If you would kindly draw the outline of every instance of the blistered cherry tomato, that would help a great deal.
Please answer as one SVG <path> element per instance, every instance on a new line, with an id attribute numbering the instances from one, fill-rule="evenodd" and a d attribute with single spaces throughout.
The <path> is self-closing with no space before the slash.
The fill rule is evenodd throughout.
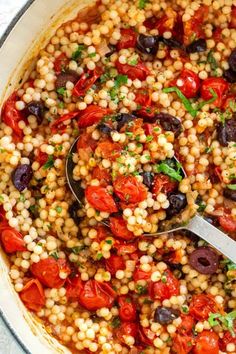
<path id="1" fill-rule="evenodd" d="M 103 187 L 108 185 L 111 180 L 111 176 L 108 171 L 107 169 L 97 166 L 93 169 L 92 174 L 92 179 L 98 179 L 100 181 L 100 185 L 103 186 Z"/>
<path id="2" fill-rule="evenodd" d="M 148 328 L 142 327 L 140 324 L 138 332 L 138 337 L 142 345 L 143 344 L 149 346 L 153 346 L 153 341 L 155 338 L 155 333 Z"/>
<path id="3" fill-rule="evenodd" d="M 132 299 L 127 296 L 119 296 L 118 298 L 119 312 L 119 316 L 122 321 L 127 322 L 132 322 L 136 320 L 137 310 L 136 312 L 136 307 L 132 301 Z"/>
<path id="4" fill-rule="evenodd" d="M 61 53 L 63 54 L 59 54 L 61 55 L 57 57 L 54 63 L 54 69 L 56 74 L 58 74 L 62 72 L 62 70 L 64 70 L 68 65 L 70 61 L 69 57 L 68 59 L 65 53 Z"/>
<path id="5" fill-rule="evenodd" d="M 38 312 L 45 304 L 45 297 L 43 288 L 41 284 L 38 279 L 30 279 L 24 286 L 21 292 L 20 293 L 20 297 L 23 302 L 28 309 L 32 311 Z"/>
<path id="6" fill-rule="evenodd" d="M 76 112 L 71 112 L 64 115 L 60 117 L 52 123 L 51 128 L 54 133 L 61 129 L 65 129 L 66 127 L 63 123 L 63 122 L 72 120 L 73 119 L 77 117 L 80 111 L 74 111 Z"/>
<path id="7" fill-rule="evenodd" d="M 125 268 L 125 264 L 124 260 L 122 256 L 115 255 L 111 255 L 108 259 L 105 260 L 106 268 L 111 274 L 113 276 L 115 275 L 118 270 L 124 270 Z"/>
<path id="8" fill-rule="evenodd" d="M 125 240 L 130 240 L 134 238 L 134 234 L 130 231 L 127 228 L 127 223 L 121 216 L 119 217 L 110 217 L 110 226 L 112 233 L 116 236 Z"/>
<path id="9" fill-rule="evenodd" d="M 224 332 L 223 339 L 222 337 L 219 341 L 220 350 L 222 351 L 226 351 L 226 348 L 229 343 L 232 343 L 236 345 L 236 336 L 233 337 L 231 333 L 229 331 L 225 331 L 227 332 Z M 236 332 L 236 326 L 234 326 L 234 332 Z"/>
<path id="10" fill-rule="evenodd" d="M 162 35 L 164 32 L 169 31 L 171 32 L 174 28 L 177 17 L 177 13 L 170 7 L 168 7 L 165 11 L 165 15 L 164 15 L 159 19 L 157 20 L 156 25 L 155 27 L 157 28 L 160 35 Z"/>
<path id="11" fill-rule="evenodd" d="M 205 33 L 203 28 L 203 24 L 208 15 L 209 10 L 209 6 L 203 5 L 199 7 L 199 8 L 189 20 L 184 22 L 183 24 L 184 28 L 184 44 L 187 45 L 191 43 L 194 39 L 204 38 L 205 37 Z"/>
<path id="12" fill-rule="evenodd" d="M 196 354 L 218 354 L 219 352 L 219 339 L 218 335 L 214 332 L 212 331 L 204 330 L 203 332 L 199 333 L 196 339 L 196 345 L 194 346 L 193 353 Z"/>
<path id="13" fill-rule="evenodd" d="M 134 48 L 136 43 L 137 37 L 137 36 L 136 32 L 132 29 L 121 29 L 121 39 L 118 41 L 117 46 L 117 50 L 120 51 L 121 49 Z"/>
<path id="14" fill-rule="evenodd" d="M 116 179 L 113 184 L 115 194 L 123 201 L 131 203 L 137 203 L 143 201 L 147 196 L 147 190 L 143 183 L 139 182 L 134 176 L 124 176 L 124 175 L 117 178 Z"/>
<path id="15" fill-rule="evenodd" d="M 35 156 L 35 161 L 37 161 L 40 165 L 41 166 L 45 164 L 47 162 L 48 158 L 48 154 L 45 153 L 40 150 L 39 151 L 36 157 Z"/>
<path id="16" fill-rule="evenodd" d="M 229 24 L 229 28 L 234 29 L 236 29 L 236 6 L 232 6 L 231 15 L 231 20 Z"/>
<path id="17" fill-rule="evenodd" d="M 112 235 L 110 231 L 110 229 L 103 225 L 98 225 L 96 228 L 97 233 L 96 240 L 98 240 L 98 242 L 100 242 L 107 238 L 108 237 L 112 237 Z"/>
<path id="18" fill-rule="evenodd" d="M 116 297 L 116 293 L 108 283 L 101 283 L 95 280 L 88 280 L 84 285 L 82 291 L 80 292 L 79 299 L 79 303 L 85 308 L 90 311 L 95 311 L 103 307 L 111 308 L 113 305 L 114 301 Z"/>
<path id="19" fill-rule="evenodd" d="M 17 110 L 15 106 L 18 99 L 16 92 L 15 92 L 11 94 L 11 95 L 5 102 L 2 109 L 1 118 L 4 123 L 12 129 L 13 133 L 13 137 L 15 141 L 21 141 L 23 138 L 23 133 L 22 129 L 20 129 L 18 125 L 19 121 L 24 120 L 24 116 L 22 112 Z"/>
<path id="20" fill-rule="evenodd" d="M 213 296 L 204 294 L 197 294 L 199 295 L 194 295 L 190 303 L 189 310 L 189 314 L 194 318 L 200 321 L 209 319 L 208 318 L 210 313 L 213 313 L 218 312 L 218 307 L 216 302 Z"/>
<path id="21" fill-rule="evenodd" d="M 157 196 L 160 192 L 165 193 L 165 194 L 170 192 L 174 191 L 177 185 L 176 181 L 172 181 L 169 176 L 160 173 L 160 174 L 155 175 L 153 183 L 152 193 Z"/>
<path id="22" fill-rule="evenodd" d="M 88 72 L 89 73 L 84 73 L 75 85 L 73 91 L 73 95 L 76 96 L 84 96 L 88 90 L 89 90 L 102 74 L 102 72 L 103 72 L 101 68 L 94 68 L 96 69 Z"/>
<path id="23" fill-rule="evenodd" d="M 117 60 L 115 65 L 117 69 L 120 74 L 126 75 L 132 80 L 138 79 L 142 81 L 146 79 L 150 72 L 149 70 L 144 63 L 140 62 L 138 63 L 134 66 L 127 64 L 122 64 L 118 61 Z"/>
<path id="24" fill-rule="evenodd" d="M 80 149 L 85 149 L 89 147 L 91 151 L 95 151 L 97 145 L 97 141 L 93 139 L 91 134 L 84 132 L 86 133 L 81 134 L 78 140 L 77 145 L 77 151 L 79 152 Z"/>
<path id="25" fill-rule="evenodd" d="M 97 210 L 110 213 L 117 212 L 118 210 L 115 202 L 113 198 L 106 188 L 99 186 L 88 186 L 85 191 L 86 198 L 91 205 Z"/>
<path id="26" fill-rule="evenodd" d="M 226 231 L 231 232 L 235 232 L 236 230 L 236 220 L 233 216 L 228 213 L 225 212 L 223 216 L 219 216 L 218 219 L 219 222 L 221 227 Z"/>
<path id="27" fill-rule="evenodd" d="M 79 115 L 78 126 L 81 128 L 85 128 L 92 125 L 97 123 L 105 116 L 111 112 L 110 109 L 101 107 L 96 105 L 89 105 L 85 110 L 81 111 Z"/>
<path id="28" fill-rule="evenodd" d="M 3 245 L 3 247 L 6 253 L 13 253 L 19 251 L 25 251 L 27 250 L 23 238 L 22 234 L 17 231 L 13 228 L 9 226 L 4 226 L 6 227 L 1 227 L 0 235 L 0 239 Z"/>
<path id="29" fill-rule="evenodd" d="M 9 226 L 8 222 L 6 218 L 6 214 L 5 210 L 4 210 L 2 205 L 0 205 L 0 230 Z"/>
<path id="30" fill-rule="evenodd" d="M 147 272 L 144 271 L 139 268 L 136 268 L 133 274 L 133 279 L 134 281 L 143 280 L 150 280 L 151 275 L 152 273 L 151 271 Z"/>
<path id="31" fill-rule="evenodd" d="M 174 276 L 171 271 L 167 269 L 164 273 L 161 280 L 156 282 L 150 282 L 148 286 L 148 291 L 150 296 L 153 300 L 158 299 L 162 300 L 167 299 L 174 295 L 179 295 L 179 289 L 180 285 L 178 279 L 174 277 Z"/>
<path id="32" fill-rule="evenodd" d="M 208 100 L 212 98 L 213 97 L 211 91 L 212 90 L 217 94 L 217 98 L 216 99 L 212 104 L 217 107 L 221 107 L 224 97 L 229 88 L 229 83 L 228 85 L 227 81 L 222 78 L 212 77 L 210 77 L 203 81 L 202 85 L 201 86 L 201 96 L 204 100 Z"/>
<path id="33" fill-rule="evenodd" d="M 186 334 L 192 333 L 192 332 L 195 322 L 192 316 L 188 315 L 183 315 L 182 313 L 181 318 L 182 321 L 178 328 L 178 332 L 185 334 L 188 333 Z"/>
<path id="34" fill-rule="evenodd" d="M 188 98 L 192 98 L 196 97 L 197 94 L 200 87 L 200 80 L 197 74 L 192 71 L 188 69 L 183 69 L 180 74 L 176 79 L 171 82 L 169 86 L 174 86 L 178 87 L 181 92 Z"/>
<path id="35" fill-rule="evenodd" d="M 83 288 L 83 282 L 79 276 L 78 275 L 71 279 L 68 278 L 66 284 L 67 282 L 66 289 L 66 294 L 67 298 L 76 299 L 78 299 L 81 292 Z"/>
<path id="36" fill-rule="evenodd" d="M 123 255 L 130 254 L 130 257 L 132 257 L 132 254 L 136 252 L 138 248 L 136 243 L 122 243 L 118 245 L 116 245 L 116 247 L 118 255 Z"/>
<path id="37" fill-rule="evenodd" d="M 174 338 L 172 348 L 173 353 L 178 354 L 186 354 L 190 353 L 193 347 L 194 341 L 192 337 L 188 335 L 184 335 L 177 334 Z"/>
<path id="38" fill-rule="evenodd" d="M 98 144 L 97 149 L 100 153 L 102 157 L 101 158 L 114 160 L 119 157 L 122 150 L 122 145 L 118 143 L 107 140 L 109 139 L 103 141 Z"/>
<path id="39" fill-rule="evenodd" d="M 63 286 L 65 282 L 66 281 L 65 276 L 70 274 L 71 270 L 68 265 L 65 259 L 59 259 L 57 260 L 51 257 L 45 259 L 41 259 L 38 263 L 34 263 L 32 264 L 30 269 L 33 275 L 44 285 L 50 288 L 59 288 Z M 60 277 L 61 273 L 63 273 L 63 278 Z"/>
<path id="40" fill-rule="evenodd" d="M 131 336 L 135 338 L 136 338 L 138 331 L 138 327 L 137 323 L 129 322 L 123 322 L 120 327 L 116 330 L 115 331 L 116 336 L 119 340 L 122 343 L 126 344 L 125 338 L 127 337 L 125 336 Z"/>
<path id="41" fill-rule="evenodd" d="M 156 116 L 155 115 L 156 108 L 152 106 L 152 104 L 151 95 L 147 92 L 140 92 L 142 91 L 135 93 L 135 101 L 137 105 L 137 115 L 151 120 L 152 119 Z"/>

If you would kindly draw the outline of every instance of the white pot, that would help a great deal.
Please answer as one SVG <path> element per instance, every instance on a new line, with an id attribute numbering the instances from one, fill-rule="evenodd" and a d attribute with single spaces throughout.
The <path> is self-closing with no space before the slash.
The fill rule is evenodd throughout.
<path id="1" fill-rule="evenodd" d="M 44 47 L 57 28 L 64 22 L 75 17 L 78 12 L 84 7 L 93 4 L 93 0 L 29 0 L 25 6 L 15 18 L 0 41 L 0 103 L 2 103 L 11 92 L 17 87 L 20 80 L 24 79 L 23 74 L 26 68 L 30 69 L 35 61 L 39 48 Z M 1 250 L 0 261 L 0 312 L 7 324 L 26 352 L 33 354 L 71 353 L 56 340 L 47 334 L 41 323 L 32 315 L 26 310 L 13 288 L 8 274 L 9 270 L 7 259 Z"/>

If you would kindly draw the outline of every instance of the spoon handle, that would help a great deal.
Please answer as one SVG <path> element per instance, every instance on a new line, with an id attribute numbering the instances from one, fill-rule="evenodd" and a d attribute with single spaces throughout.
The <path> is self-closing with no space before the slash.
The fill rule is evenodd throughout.
<path id="1" fill-rule="evenodd" d="M 206 241 L 236 264 L 236 242 L 224 233 L 217 228 L 212 225 L 201 217 L 196 215 L 189 223 L 185 228 L 190 231 L 191 231 Z"/>

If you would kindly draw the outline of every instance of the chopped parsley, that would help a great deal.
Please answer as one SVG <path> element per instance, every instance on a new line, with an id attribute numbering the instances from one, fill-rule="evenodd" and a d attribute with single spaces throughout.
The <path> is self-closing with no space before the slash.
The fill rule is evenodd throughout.
<path id="1" fill-rule="evenodd" d="M 188 306 L 184 305 L 183 304 L 182 309 L 183 313 L 187 314 L 188 312 L 189 314 L 189 310 Z"/>
<path id="2" fill-rule="evenodd" d="M 106 240 L 105 242 L 108 244 L 112 245 L 112 240 Z"/>
<path id="3" fill-rule="evenodd" d="M 85 46 L 83 45 L 78 45 L 78 47 L 76 51 L 72 53 L 72 59 L 76 61 L 81 58 L 83 50 L 85 49 Z"/>
<path id="4" fill-rule="evenodd" d="M 198 209 L 196 210 L 199 212 L 203 212 L 205 209 L 206 207 L 206 203 L 205 205 L 202 201 L 199 205 Z"/>
<path id="5" fill-rule="evenodd" d="M 121 324 L 120 319 L 117 315 L 116 318 L 115 316 L 111 323 L 111 326 L 114 328 L 118 328 Z"/>
<path id="6" fill-rule="evenodd" d="M 51 253 L 50 252 L 50 256 L 54 258 L 56 260 L 60 259 L 59 258 L 59 256 L 57 252 L 55 251 Z"/>
<path id="7" fill-rule="evenodd" d="M 207 62 L 210 64 L 212 71 L 213 69 L 214 73 L 215 77 L 217 73 L 216 70 L 218 68 L 218 64 L 215 58 L 214 57 L 213 52 L 214 51 L 210 50 L 207 56 Z"/>
<path id="8" fill-rule="evenodd" d="M 228 184 L 227 187 L 228 189 L 232 190 L 236 190 L 236 184 Z"/>
<path id="9" fill-rule="evenodd" d="M 128 64 L 132 66 L 136 66 L 138 62 L 138 58 L 139 60 L 138 56 L 134 56 L 132 57 L 128 60 Z"/>
<path id="10" fill-rule="evenodd" d="M 149 135 L 148 135 L 146 139 L 146 142 L 151 142 L 153 140 L 153 136 Z"/>
<path id="11" fill-rule="evenodd" d="M 144 9 L 146 5 L 149 1 L 150 0 L 139 0 L 138 4 L 138 8 L 140 9 Z"/>
<path id="12" fill-rule="evenodd" d="M 213 150 L 212 149 L 211 147 L 207 147 L 204 152 L 208 154 L 209 153 Z"/>
<path id="13" fill-rule="evenodd" d="M 225 315 L 221 315 L 220 313 L 211 313 L 208 319 L 208 321 L 211 327 L 218 325 L 222 325 L 225 329 L 229 330 L 232 336 L 235 337 L 234 325 L 234 321 L 236 318 L 236 310 L 233 311 Z"/>
<path id="14" fill-rule="evenodd" d="M 145 287 L 141 285 L 137 285 L 136 288 L 138 294 L 141 295 L 148 293 L 147 292 L 147 287 Z"/>
<path id="15" fill-rule="evenodd" d="M 161 278 L 162 283 L 167 283 L 167 278 L 164 274 Z"/>
<path id="16" fill-rule="evenodd" d="M 4 202 L 4 198 L 1 194 L 0 196 L 0 203 L 3 203 Z"/>
<path id="17" fill-rule="evenodd" d="M 76 246 L 69 249 L 75 254 L 78 255 L 85 247 L 86 246 Z"/>
<path id="18" fill-rule="evenodd" d="M 236 264 L 231 261 L 232 260 L 226 259 L 222 261 L 221 260 L 221 264 L 225 264 L 226 265 L 228 270 L 236 270 Z"/>
<path id="19" fill-rule="evenodd" d="M 96 56 L 96 52 L 95 52 L 88 54 L 89 57 L 92 58 Z"/>
<path id="20" fill-rule="evenodd" d="M 61 87 L 57 89 L 57 93 L 63 96 L 64 96 L 66 92 L 66 88 L 65 87 Z"/>
<path id="21" fill-rule="evenodd" d="M 179 182 L 183 179 L 182 172 L 182 165 L 178 162 L 176 162 L 176 164 L 177 170 L 170 166 L 170 164 L 164 161 L 158 165 L 157 166 L 157 172 L 162 173 L 163 173 L 176 180 Z"/>
<path id="22" fill-rule="evenodd" d="M 24 194 L 20 194 L 19 202 L 20 201 L 21 202 L 25 202 L 26 199 Z"/>
<path id="23" fill-rule="evenodd" d="M 47 162 L 43 165 L 43 170 L 52 169 L 50 168 L 54 167 L 54 159 L 53 155 L 49 155 L 48 158 Z"/>
<path id="24" fill-rule="evenodd" d="M 130 137 L 133 137 L 133 133 L 128 131 L 126 131 L 125 134 Z"/>
<path id="25" fill-rule="evenodd" d="M 103 258 L 103 254 L 102 253 L 98 253 L 96 258 L 98 259 L 96 260 L 101 260 Z"/>
<path id="26" fill-rule="evenodd" d="M 61 206 L 57 206 L 56 209 L 57 213 L 61 213 L 62 211 L 62 207 Z"/>

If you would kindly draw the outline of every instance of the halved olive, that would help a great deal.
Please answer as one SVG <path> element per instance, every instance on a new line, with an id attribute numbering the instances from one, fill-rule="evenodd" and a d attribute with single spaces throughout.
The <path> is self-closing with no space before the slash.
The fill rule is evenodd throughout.
<path id="1" fill-rule="evenodd" d="M 203 247 L 199 247 L 199 248 L 192 252 L 189 258 L 189 262 L 192 267 L 200 273 L 203 274 L 213 274 L 217 271 L 219 264 L 219 258 L 217 254 L 210 247 L 204 246 Z"/>

